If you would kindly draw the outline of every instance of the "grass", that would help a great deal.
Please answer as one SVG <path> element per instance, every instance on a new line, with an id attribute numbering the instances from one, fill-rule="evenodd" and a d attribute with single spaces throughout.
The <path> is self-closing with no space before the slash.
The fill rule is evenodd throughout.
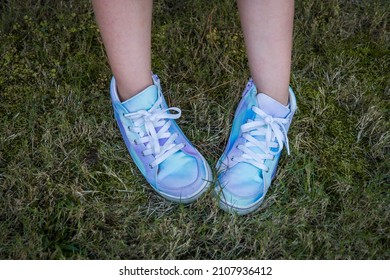
<path id="1" fill-rule="evenodd" d="M 190 207 L 169 203 L 151 191 L 131 160 L 114 121 L 108 91 L 110 73 L 90 3 L 86 1 L 27 1 L 11 0 L 0 3 L 0 259 L 337 259 L 390 259 L 390 152 L 390 35 L 389 30 L 390 6 L 388 1 L 320 1 L 296 0 L 292 84 L 297 94 L 299 110 L 289 133 L 291 156 L 283 154 L 277 178 L 259 211 L 241 218 L 221 211 L 210 191 Z M 153 39 L 153 70 L 160 75 L 169 104 L 182 108 L 183 116 L 178 122 L 186 134 L 214 167 L 228 138 L 230 122 L 249 74 L 235 1 L 187 1 L 155 0 Z"/>

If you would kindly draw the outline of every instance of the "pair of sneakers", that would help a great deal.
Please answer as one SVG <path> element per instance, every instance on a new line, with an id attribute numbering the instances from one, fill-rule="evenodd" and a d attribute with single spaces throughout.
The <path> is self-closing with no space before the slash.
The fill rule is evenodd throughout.
<path id="1" fill-rule="evenodd" d="M 175 121 L 181 114 L 181 109 L 174 107 L 168 107 L 163 95 L 158 75 L 152 75 L 153 84 L 135 96 L 122 103 L 118 96 L 115 78 L 112 78 L 110 89 L 115 118 L 132 159 L 153 189 L 163 197 L 171 201 L 187 204 L 193 202 L 203 194 L 213 182 L 213 175 L 209 165 L 204 158 L 185 136 Z M 259 93 L 251 79 L 245 89 L 241 100 L 236 111 L 230 136 L 225 150 L 217 164 L 218 177 L 214 187 L 222 209 L 242 215 L 256 210 L 262 202 L 276 172 L 280 154 L 285 144 L 289 153 L 287 133 L 293 116 L 296 110 L 296 100 L 293 92 L 290 87 L 290 103 L 288 107 L 284 107 L 279 103 L 263 93 Z"/>

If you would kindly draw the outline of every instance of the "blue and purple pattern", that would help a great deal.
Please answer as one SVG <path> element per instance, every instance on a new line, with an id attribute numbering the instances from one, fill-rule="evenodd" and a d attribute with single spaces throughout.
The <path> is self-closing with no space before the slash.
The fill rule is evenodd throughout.
<path id="1" fill-rule="evenodd" d="M 118 97 L 115 78 L 112 78 L 110 90 L 114 111 L 114 115 L 128 150 L 134 162 L 148 182 L 156 192 L 168 200 L 180 203 L 190 203 L 197 199 L 209 186 L 212 179 L 212 173 L 208 164 L 203 157 L 185 136 L 174 120 L 182 114 L 179 108 L 168 108 L 162 93 L 159 77 L 153 74 L 153 85 L 127 101 L 121 102 Z M 171 114 L 170 111 L 176 111 L 178 114 Z M 129 110 L 133 108 L 137 108 L 136 112 Z"/>
<path id="2" fill-rule="evenodd" d="M 218 196 L 221 208 L 229 212 L 234 212 L 240 215 L 247 214 L 257 209 L 262 203 L 277 169 L 279 158 L 284 144 L 288 147 L 287 132 L 291 123 L 294 114 L 297 108 L 295 96 L 291 88 L 289 88 L 290 100 L 290 111 L 284 119 L 273 118 L 267 115 L 262 111 L 257 109 L 259 106 L 257 97 L 258 93 L 252 79 L 250 79 L 243 93 L 243 96 L 236 110 L 230 136 L 224 152 L 217 164 L 218 177 L 215 188 L 215 192 Z M 261 123 L 261 127 L 256 127 L 257 131 L 246 132 L 247 136 L 243 131 L 244 125 L 248 126 L 252 122 Z M 242 151 L 246 149 L 250 155 L 257 154 L 259 159 L 250 159 L 250 156 L 244 157 Z M 256 145 L 247 146 L 249 138 Z M 262 135 L 264 131 L 269 131 L 269 137 Z M 242 148 L 244 145 L 251 148 Z M 275 134 L 281 139 L 276 139 Z M 257 114 L 261 113 L 262 117 Z"/>

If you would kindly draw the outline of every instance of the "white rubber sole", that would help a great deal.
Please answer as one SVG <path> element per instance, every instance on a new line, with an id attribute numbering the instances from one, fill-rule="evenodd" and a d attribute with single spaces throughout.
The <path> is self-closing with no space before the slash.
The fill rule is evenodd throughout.
<path id="1" fill-rule="evenodd" d="M 239 215 L 246 215 L 255 211 L 259 208 L 264 201 L 266 194 L 263 195 L 259 200 L 252 204 L 247 207 L 238 207 L 228 203 L 223 199 L 223 196 L 221 188 L 222 187 L 216 186 L 214 189 L 214 194 L 217 198 L 219 201 L 219 205 L 221 209 L 229 213 L 235 213 Z M 276 174 L 277 168 L 276 168 L 271 178 L 271 184 L 274 179 Z M 218 168 L 221 165 L 217 165 Z M 215 183 L 218 184 L 218 182 Z"/>
<path id="2" fill-rule="evenodd" d="M 159 191 L 155 189 L 150 185 L 155 192 L 162 197 L 167 200 L 173 202 L 181 204 L 189 204 L 195 201 L 210 187 L 213 180 L 213 177 L 211 169 L 209 165 L 202 156 L 206 166 L 206 177 L 204 180 L 204 182 L 197 192 L 190 196 L 186 197 L 177 197 L 168 195 Z"/>
<path id="3" fill-rule="evenodd" d="M 229 213 L 236 214 L 240 215 L 240 216 L 248 214 L 253 212 L 258 209 L 263 202 L 265 197 L 264 195 L 260 200 L 250 206 L 246 208 L 242 208 L 231 205 L 227 203 L 219 197 L 219 205 L 221 209 Z M 216 193 L 216 190 L 215 193 L 218 197 L 220 195 Z"/>

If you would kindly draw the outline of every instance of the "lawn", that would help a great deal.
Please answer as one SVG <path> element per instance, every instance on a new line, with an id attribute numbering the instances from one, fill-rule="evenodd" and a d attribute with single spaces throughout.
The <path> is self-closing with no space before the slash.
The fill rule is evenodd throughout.
<path id="1" fill-rule="evenodd" d="M 226 213 L 220 210 L 211 190 L 190 206 L 168 203 L 151 190 L 130 158 L 115 122 L 108 91 L 111 74 L 89 1 L 38 1 L 4 0 L 0 5 L 0 259 L 390 259 L 390 1 L 358 1 L 336 0 L 322 1 L 296 0 L 293 63 L 291 83 L 297 95 L 299 108 L 289 133 L 291 156 L 283 152 L 276 179 L 259 211 L 242 217 Z M 205 0 L 184 1 L 160 0 L 154 3 L 153 50 L 153 70 L 160 76 L 168 103 L 181 108 L 184 114 L 178 121 L 187 136 L 214 167 L 226 143 L 233 114 L 249 75 L 246 56 L 235 2 L 230 0 L 213 1 Z"/>

